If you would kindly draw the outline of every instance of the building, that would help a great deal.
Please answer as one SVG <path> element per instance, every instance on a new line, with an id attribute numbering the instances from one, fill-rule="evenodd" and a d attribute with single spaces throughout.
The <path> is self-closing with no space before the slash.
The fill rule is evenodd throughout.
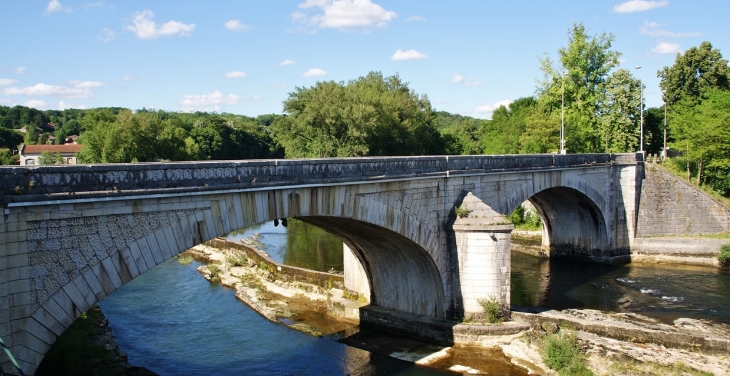
<path id="1" fill-rule="evenodd" d="M 19 161 L 21 166 L 32 165 L 39 165 L 39 159 L 43 152 L 48 152 L 54 154 L 59 153 L 63 159 L 63 163 L 68 164 L 77 164 L 77 153 L 81 152 L 82 145 L 78 144 L 64 144 L 62 145 L 21 145 L 19 155 L 20 156 Z"/>

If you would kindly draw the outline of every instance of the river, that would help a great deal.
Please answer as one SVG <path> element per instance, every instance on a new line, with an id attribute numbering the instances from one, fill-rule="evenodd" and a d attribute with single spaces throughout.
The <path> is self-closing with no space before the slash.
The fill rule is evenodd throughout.
<path id="1" fill-rule="evenodd" d="M 130 363 L 146 367 L 162 375 L 202 374 L 253 375 L 423 375 L 444 373 L 344 345 L 331 338 L 315 338 L 268 321 L 235 298 L 233 291 L 208 282 L 195 270 L 195 263 L 184 266 L 172 259 L 133 280 L 98 304 L 108 318 L 122 350 L 128 354 Z M 591 308 L 609 311 L 637 312 L 668 322 L 678 317 L 705 318 L 730 324 L 730 272 L 712 268 L 638 265 L 609 266 L 561 260 L 543 260 L 512 252 L 512 305 L 557 308 Z M 269 222 L 233 233 L 228 237 L 235 241 L 256 236 L 272 259 L 288 264 L 319 270 L 342 270 L 342 244 L 325 232 L 291 219 L 286 227 Z"/>

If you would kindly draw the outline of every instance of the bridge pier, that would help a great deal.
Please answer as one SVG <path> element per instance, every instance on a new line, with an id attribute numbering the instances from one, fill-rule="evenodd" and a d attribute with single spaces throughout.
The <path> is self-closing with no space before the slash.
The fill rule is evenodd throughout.
<path id="1" fill-rule="evenodd" d="M 454 241 L 452 245 L 455 249 L 458 262 L 457 275 L 454 279 L 454 293 L 455 297 L 453 313 L 456 318 L 483 318 L 485 312 L 479 303 L 480 299 L 494 298 L 504 307 L 510 307 L 510 266 L 511 262 L 510 249 L 511 232 L 514 227 L 507 218 L 495 211 L 470 192 L 464 199 L 458 208 L 457 217 L 452 226 Z"/>

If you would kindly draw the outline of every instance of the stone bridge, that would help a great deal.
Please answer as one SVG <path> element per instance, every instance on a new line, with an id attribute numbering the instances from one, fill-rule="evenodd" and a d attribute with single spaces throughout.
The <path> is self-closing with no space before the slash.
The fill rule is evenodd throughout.
<path id="1" fill-rule="evenodd" d="M 544 222 L 543 249 L 553 257 L 582 258 L 604 263 L 627 262 L 634 236 L 643 166 L 642 154 L 590 154 L 578 155 L 449 156 L 119 164 L 0 168 L 2 219 L 0 223 L 0 335 L 25 372 L 33 374 L 51 344 L 81 313 L 137 276 L 193 246 L 238 229 L 280 218 L 296 218 L 323 228 L 340 237 L 361 266 L 372 306 L 428 317 L 456 319 L 482 311 L 475 299 L 492 296 L 509 305 L 510 274 L 509 235 L 512 227 L 500 219 L 528 199 L 535 205 Z M 461 205 L 474 213 L 458 220 L 454 208 Z M 2 353 L 3 369 L 10 370 L 10 359 Z"/>

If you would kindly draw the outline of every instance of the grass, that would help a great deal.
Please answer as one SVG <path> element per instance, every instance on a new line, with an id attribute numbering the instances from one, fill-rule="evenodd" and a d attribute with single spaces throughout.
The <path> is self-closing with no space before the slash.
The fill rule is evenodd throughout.
<path id="1" fill-rule="evenodd" d="M 188 255 L 179 255 L 176 259 L 180 265 L 187 265 L 191 264 L 194 260 L 192 256 Z"/>
<path id="2" fill-rule="evenodd" d="M 721 266 L 726 267 L 730 267 L 730 244 L 725 244 L 721 246 L 720 252 L 717 257 L 719 261 Z"/>
<path id="3" fill-rule="evenodd" d="M 465 207 L 461 206 L 454 207 L 455 213 L 459 218 L 463 218 L 468 217 L 469 213 L 469 212 Z"/>
<path id="4" fill-rule="evenodd" d="M 247 257 L 245 255 L 239 254 L 240 255 L 232 256 L 227 256 L 226 259 L 227 264 L 231 267 L 242 266 L 246 266 L 248 261 Z"/>
<path id="5" fill-rule="evenodd" d="M 611 365 L 610 369 L 614 374 L 623 375 L 650 376 L 656 376 L 660 375 L 665 376 L 684 376 L 688 375 L 697 376 L 712 376 L 712 373 L 705 372 L 691 368 L 680 362 L 672 365 L 664 365 L 653 362 L 640 362 L 633 359 L 614 362 Z"/>
<path id="6" fill-rule="evenodd" d="M 593 373 L 585 364 L 582 352 L 579 345 L 576 332 L 563 330 L 555 334 L 548 334 L 543 340 L 543 344 L 541 354 L 544 362 L 552 369 L 556 370 L 559 375 L 569 375 L 584 376 L 593 375 Z"/>
<path id="7" fill-rule="evenodd" d="M 488 298 L 481 298 L 477 299 L 477 303 L 482 307 L 486 315 L 486 320 L 490 323 L 497 323 L 502 322 L 505 317 L 504 310 L 501 303 L 494 297 L 492 296 Z"/>
<path id="8" fill-rule="evenodd" d="M 220 281 L 220 273 L 221 271 L 219 267 L 215 264 L 208 264 L 207 267 L 210 273 L 210 278 L 211 282 L 215 282 Z"/>

